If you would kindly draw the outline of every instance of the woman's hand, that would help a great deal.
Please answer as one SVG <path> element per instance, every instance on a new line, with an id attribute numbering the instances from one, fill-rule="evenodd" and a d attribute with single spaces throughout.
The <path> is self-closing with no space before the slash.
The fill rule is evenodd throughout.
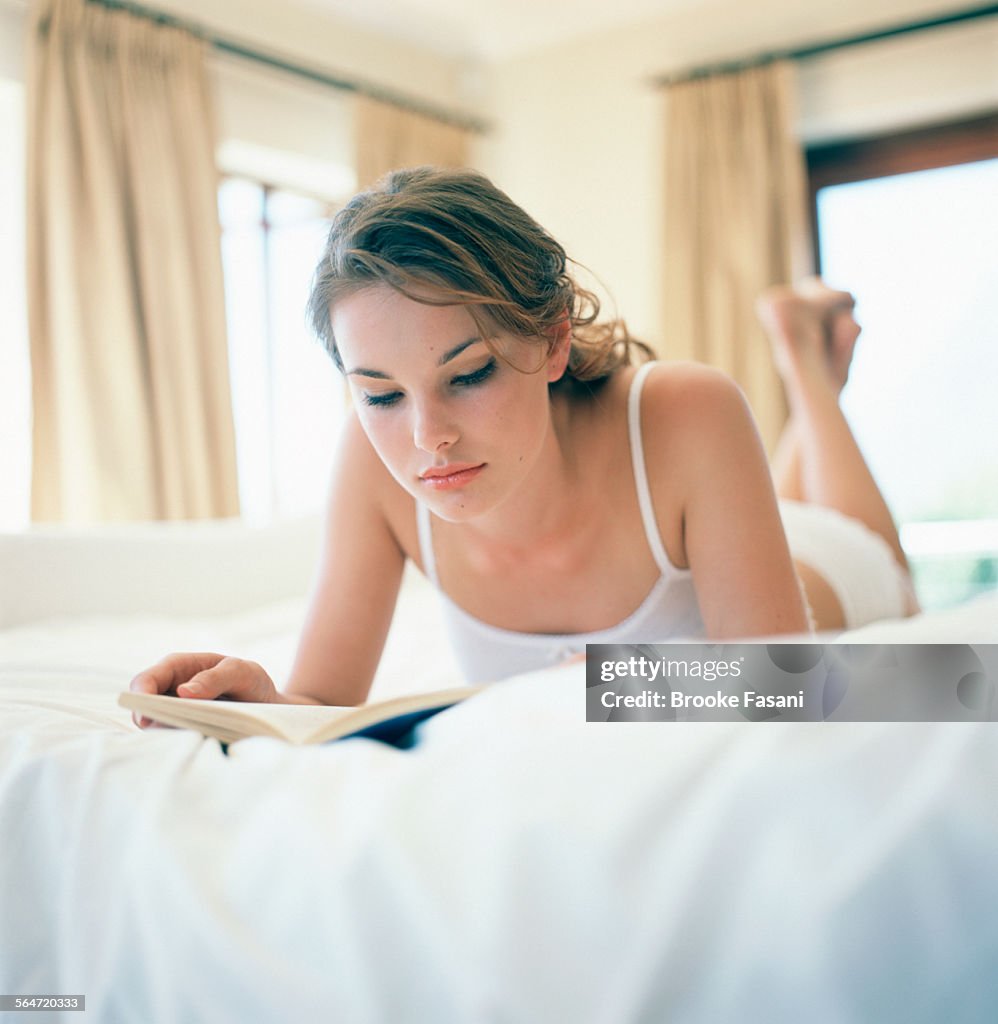
<path id="1" fill-rule="evenodd" d="M 178 653 L 169 655 L 156 664 L 135 676 L 130 682 L 129 689 L 138 693 L 163 694 L 202 699 L 226 698 L 240 701 L 284 703 L 284 699 L 265 670 L 257 663 L 213 653 Z M 141 729 L 154 724 L 147 718 L 133 713 L 133 720 Z"/>

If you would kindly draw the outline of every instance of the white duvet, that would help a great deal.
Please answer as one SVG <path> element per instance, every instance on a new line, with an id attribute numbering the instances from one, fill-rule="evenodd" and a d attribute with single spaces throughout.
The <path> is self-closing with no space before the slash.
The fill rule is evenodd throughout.
<path id="1" fill-rule="evenodd" d="M 88 1019 L 100 1021 L 551 1021 L 982 1021 L 998 1015 L 998 727 L 991 725 L 585 723 L 584 670 L 574 666 L 510 680 L 424 724 L 417 747 L 403 752 L 364 739 L 298 749 L 265 738 L 243 741 L 228 750 L 187 731 L 136 731 L 114 700 L 134 672 L 171 649 L 220 649 L 260 660 L 279 677 L 290 661 L 303 606 L 293 601 L 225 617 L 78 616 L 0 631 L 0 993 L 86 994 Z M 374 696 L 451 683 L 454 675 L 424 593 L 405 602 Z M 859 631 L 856 640 L 998 642 L 998 596 L 963 610 Z"/>

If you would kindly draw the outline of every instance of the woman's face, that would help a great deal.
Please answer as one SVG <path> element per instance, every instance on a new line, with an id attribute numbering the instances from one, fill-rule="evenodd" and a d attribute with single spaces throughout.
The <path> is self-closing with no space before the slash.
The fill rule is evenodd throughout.
<path id="1" fill-rule="evenodd" d="M 551 437 L 548 381 L 557 377 L 550 360 L 536 373 L 522 373 L 496 357 L 479 337 L 474 320 L 463 306 L 433 306 L 416 302 L 381 284 L 340 299 L 331 312 L 333 331 L 361 424 L 377 453 L 398 483 L 445 520 L 464 521 L 492 510 L 523 485 Z M 540 344 L 504 335 L 497 339 L 504 353 L 520 368 L 535 369 L 545 353 Z"/>

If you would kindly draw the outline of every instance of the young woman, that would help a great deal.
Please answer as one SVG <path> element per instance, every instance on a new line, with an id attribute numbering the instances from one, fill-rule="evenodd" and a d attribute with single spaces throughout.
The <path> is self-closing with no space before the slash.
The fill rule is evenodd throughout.
<path id="1" fill-rule="evenodd" d="M 353 402 L 330 492 L 319 575 L 290 679 L 280 693 L 261 665 L 216 654 L 174 654 L 134 678 L 131 689 L 199 697 L 345 705 L 365 701 L 386 639 L 406 561 L 412 560 L 440 590 L 458 658 L 470 682 L 490 681 L 579 655 L 587 642 L 654 642 L 676 637 L 736 638 L 808 631 L 810 608 L 819 631 L 912 609 L 906 563 L 890 515 L 837 405 L 859 329 L 852 318 L 852 297 L 814 282 L 765 294 L 759 308 L 786 385 L 793 416 L 777 459 L 776 479 L 784 504 L 785 531 L 764 451 L 742 393 L 728 377 L 703 365 L 644 361 L 652 354 L 619 323 L 599 326 L 597 299 L 572 281 L 563 248 L 486 178 L 475 172 L 419 168 L 393 172 L 374 188 L 355 197 L 336 217 L 314 281 L 310 307 L 314 328 L 347 380 Z M 879 604 L 860 606 L 879 590 Z"/>

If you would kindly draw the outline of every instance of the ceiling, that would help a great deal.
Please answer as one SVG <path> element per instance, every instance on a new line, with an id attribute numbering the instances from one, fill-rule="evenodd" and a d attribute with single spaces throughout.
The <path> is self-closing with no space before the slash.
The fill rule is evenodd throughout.
<path id="1" fill-rule="evenodd" d="M 724 24 L 729 33 L 740 24 L 757 34 L 765 24 L 821 33 L 825 24 L 839 33 L 876 26 L 917 22 L 968 8 L 990 6 L 985 0 L 808 0 L 803 5 L 800 0 L 289 0 L 295 5 L 451 56 L 486 61 L 504 60 L 599 32 L 667 18 L 678 22 Z"/>
<path id="2" fill-rule="evenodd" d="M 294 0 L 297 4 L 385 34 L 407 40 L 449 55 L 491 60 L 504 59 L 614 27 L 620 27 L 654 18 L 710 6 L 712 0 L 359 0 Z"/>

